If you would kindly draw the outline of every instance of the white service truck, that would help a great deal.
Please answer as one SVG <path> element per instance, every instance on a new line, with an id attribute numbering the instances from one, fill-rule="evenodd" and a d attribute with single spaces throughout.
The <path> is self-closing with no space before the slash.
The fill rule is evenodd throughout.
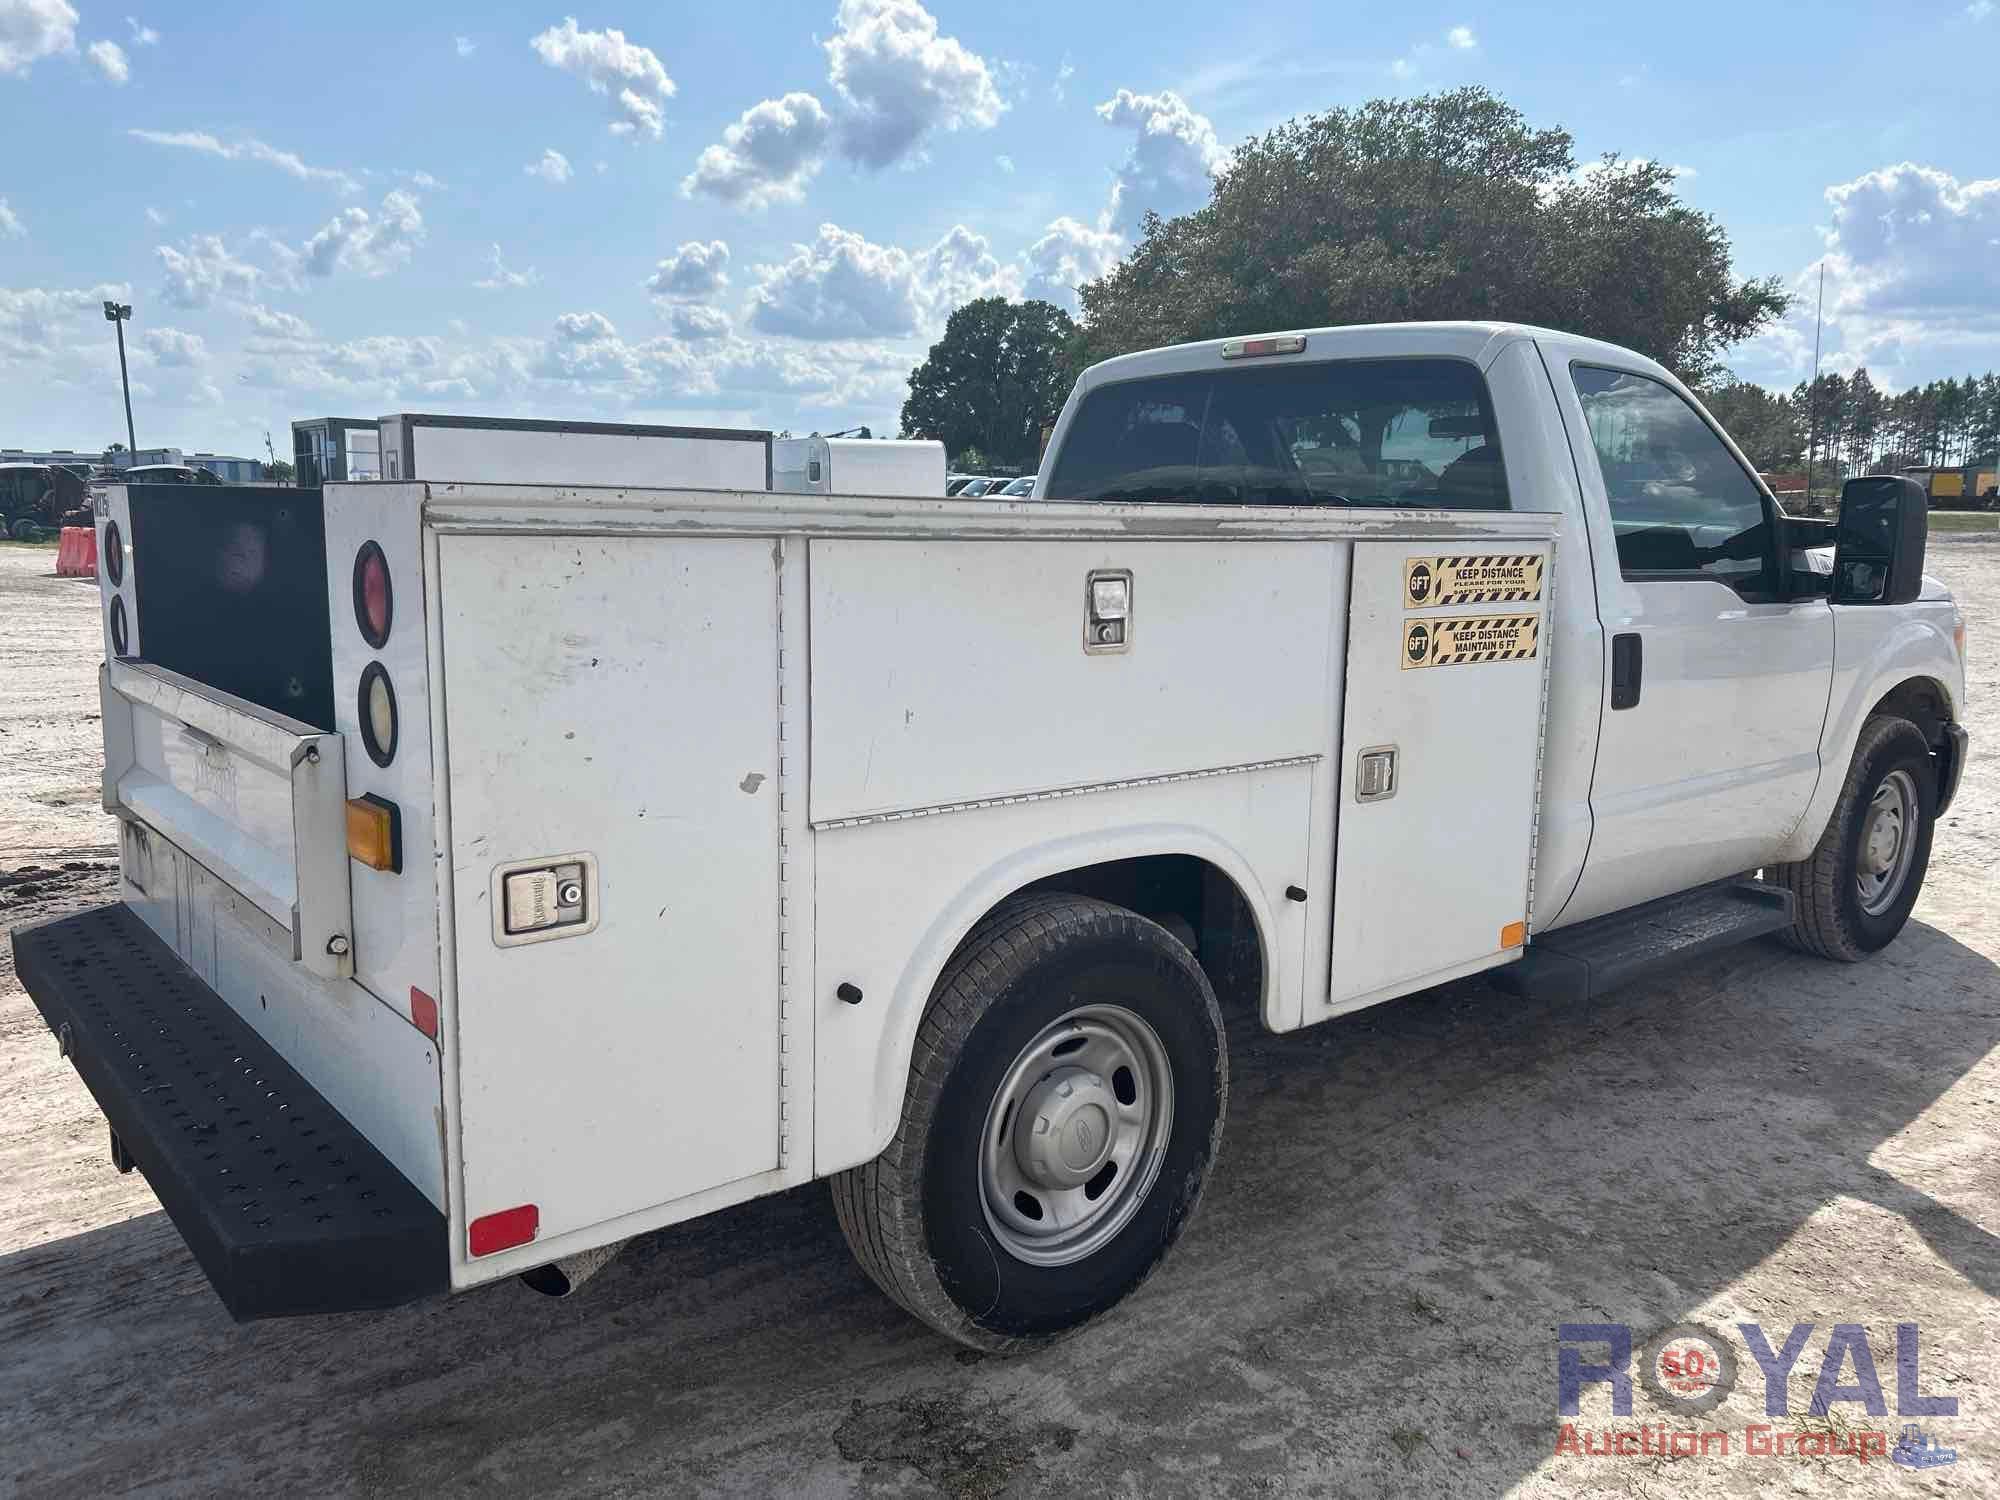
<path id="1" fill-rule="evenodd" d="M 555 1291 L 576 1286 L 630 1236 L 823 1177 L 862 1265 L 893 1299 L 957 1340 L 1001 1350 L 1072 1330 L 1137 1287 L 1186 1227 L 1218 1148 L 1227 1090 L 1224 1006 L 1288 1031 L 1465 975 L 1584 996 L 1714 944 L 1772 932 L 1828 959 L 1862 959 L 1903 927 L 1963 762 L 1963 622 L 1947 593 L 1922 577 L 1925 499 L 1900 478 L 1852 482 L 1838 524 L 1784 516 L 1732 443 L 1668 371 L 1623 349 L 1530 327 L 1457 323 L 1328 329 L 1152 350 L 1086 371 L 1056 426 L 1033 503 L 834 497 L 407 480 L 284 492 L 111 489 L 102 508 L 104 805 L 121 823 L 121 901 L 13 933 L 18 973 L 111 1124 L 113 1161 L 142 1170 L 235 1317 L 371 1308 L 517 1275 Z"/>

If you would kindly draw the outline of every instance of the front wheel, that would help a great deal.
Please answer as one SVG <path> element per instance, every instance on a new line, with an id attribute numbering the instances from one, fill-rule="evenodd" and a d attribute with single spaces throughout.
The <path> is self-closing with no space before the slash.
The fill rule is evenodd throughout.
<path id="1" fill-rule="evenodd" d="M 1811 857 L 1777 869 L 1777 879 L 1795 894 L 1795 923 L 1786 935 L 1793 946 L 1831 959 L 1854 962 L 1880 950 L 1901 933 L 1920 891 L 1931 849 L 1937 793 L 1935 765 L 1929 745 L 1916 725 L 1902 718 L 1878 717 L 1865 722 L 1836 808 Z"/>
<path id="2" fill-rule="evenodd" d="M 1190 1219 L 1219 1142 L 1227 1090 L 1225 1035 L 1212 989 L 1189 950 L 1162 927 L 1124 908 L 1072 895 L 1045 894 L 1009 899 L 974 928 L 944 971 L 919 1030 L 900 1127 L 880 1158 L 836 1177 L 832 1191 L 841 1227 L 864 1269 L 888 1295 L 934 1327 L 967 1345 L 994 1353 L 1050 1340 L 1089 1321 L 1134 1290 L 1161 1261 Z"/>

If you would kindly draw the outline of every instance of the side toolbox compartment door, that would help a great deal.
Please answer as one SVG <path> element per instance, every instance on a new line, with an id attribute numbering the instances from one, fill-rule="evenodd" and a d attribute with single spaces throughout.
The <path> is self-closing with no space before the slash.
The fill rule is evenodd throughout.
<path id="1" fill-rule="evenodd" d="M 1510 540 L 1467 549 L 1416 541 L 1359 543 L 1354 547 L 1338 794 L 1330 1010 L 1338 1012 L 1504 962 L 1525 942 L 1537 797 L 1547 648 L 1548 542 Z"/>
<path id="2" fill-rule="evenodd" d="M 439 538 L 453 914 L 461 1160 L 466 1220 L 534 1204 L 543 1242 L 776 1168 L 780 1152 L 778 616 L 772 540 L 445 534 Z M 506 873 L 523 868 L 549 872 L 507 898 Z M 506 930 L 513 923 L 581 918 L 519 935 Z M 580 903 L 564 894 L 573 879 L 584 887 Z"/>

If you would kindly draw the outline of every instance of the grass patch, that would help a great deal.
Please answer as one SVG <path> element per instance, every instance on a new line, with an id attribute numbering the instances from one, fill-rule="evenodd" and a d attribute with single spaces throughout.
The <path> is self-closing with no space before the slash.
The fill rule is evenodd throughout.
<path id="1" fill-rule="evenodd" d="M 1993 513 L 1933 510 L 1928 517 L 1929 529 L 1933 531 L 1990 533 L 2000 531 L 2000 516 Z"/>

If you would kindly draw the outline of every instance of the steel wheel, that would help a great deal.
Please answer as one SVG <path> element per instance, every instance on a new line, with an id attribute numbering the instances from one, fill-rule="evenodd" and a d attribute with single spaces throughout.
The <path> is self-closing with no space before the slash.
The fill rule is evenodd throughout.
<path id="1" fill-rule="evenodd" d="M 1891 771 L 1876 788 L 1864 817 L 1856 869 L 1857 893 L 1862 910 L 1870 916 L 1879 916 L 1897 901 L 1913 862 L 1920 808 L 1915 780 L 1905 769 Z"/>
<path id="2" fill-rule="evenodd" d="M 1173 1076 L 1164 1045 L 1152 1026 L 1132 1011 L 1116 1005 L 1090 1005 L 1070 1011 L 1042 1030 L 1016 1057 L 988 1107 L 980 1159 L 980 1190 L 988 1226 L 1001 1247 L 1025 1263 L 1042 1266 L 1066 1266 L 1090 1255 L 1118 1234 L 1142 1205 L 1157 1176 L 1173 1121 Z"/>

